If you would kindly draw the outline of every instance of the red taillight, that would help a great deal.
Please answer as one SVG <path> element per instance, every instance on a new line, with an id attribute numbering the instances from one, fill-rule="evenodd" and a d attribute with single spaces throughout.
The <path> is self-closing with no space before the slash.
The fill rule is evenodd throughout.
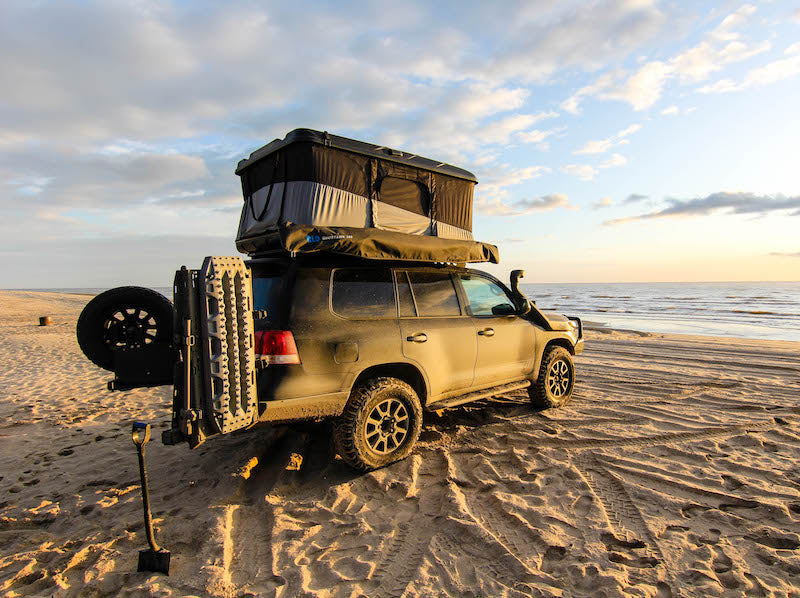
<path id="1" fill-rule="evenodd" d="M 255 332 L 255 353 L 270 364 L 299 364 L 300 362 L 298 351 L 291 331 L 275 331 L 269 330 Z"/>

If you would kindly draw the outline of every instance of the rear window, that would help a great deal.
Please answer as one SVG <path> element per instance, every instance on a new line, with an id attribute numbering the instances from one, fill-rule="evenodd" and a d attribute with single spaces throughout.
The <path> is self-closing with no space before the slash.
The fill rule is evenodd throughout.
<path id="1" fill-rule="evenodd" d="M 269 316 L 279 309 L 282 286 L 282 278 L 279 274 L 265 277 L 252 277 L 252 286 L 254 309 L 259 310 L 266 310 Z"/>
<path id="2" fill-rule="evenodd" d="M 333 312 L 343 317 L 351 319 L 378 318 L 396 318 L 397 313 L 396 309 L 394 288 L 391 273 L 388 269 L 337 269 L 333 274 L 331 297 L 331 303 Z"/>

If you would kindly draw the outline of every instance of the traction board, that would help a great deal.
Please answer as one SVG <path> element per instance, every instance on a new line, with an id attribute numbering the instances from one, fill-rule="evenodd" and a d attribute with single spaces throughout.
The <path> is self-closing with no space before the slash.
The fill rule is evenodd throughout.
<path id="1" fill-rule="evenodd" d="M 200 272 L 201 304 L 200 308 L 203 332 L 203 360 L 206 371 L 206 394 L 209 412 L 220 433 L 228 433 L 251 425 L 257 419 L 256 366 L 254 347 L 253 304 L 250 272 L 240 257 L 209 256 L 205 258 Z"/>

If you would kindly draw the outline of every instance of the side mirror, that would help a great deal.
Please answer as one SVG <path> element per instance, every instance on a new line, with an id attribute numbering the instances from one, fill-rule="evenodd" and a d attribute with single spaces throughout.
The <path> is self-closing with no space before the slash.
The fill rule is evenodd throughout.
<path id="1" fill-rule="evenodd" d="M 493 315 L 500 316 L 516 315 L 519 312 L 512 306 L 508 304 L 503 304 L 495 306 L 491 309 Z"/>
<path id="2" fill-rule="evenodd" d="M 524 270 L 517 269 L 510 272 L 510 277 L 511 289 L 520 305 L 520 314 L 523 315 L 528 313 L 531 309 L 530 301 L 528 299 L 519 289 L 519 280 L 524 277 Z"/>

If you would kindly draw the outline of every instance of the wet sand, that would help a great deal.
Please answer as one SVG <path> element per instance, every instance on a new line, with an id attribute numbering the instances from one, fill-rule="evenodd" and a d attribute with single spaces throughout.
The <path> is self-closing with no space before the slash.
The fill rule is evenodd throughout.
<path id="1" fill-rule="evenodd" d="M 589 330 L 585 353 L 577 358 L 578 384 L 572 404 L 560 410 L 535 412 L 518 393 L 427 415 L 420 442 L 412 457 L 379 471 L 359 476 L 331 458 L 326 423 L 259 429 L 209 441 L 197 451 L 160 445 L 160 431 L 169 426 L 170 387 L 112 394 L 104 385 L 112 377 L 83 358 L 74 337 L 74 325 L 87 296 L 0 291 L 0 593 L 5 596 L 474 596 L 776 596 L 800 595 L 800 343 Z M 155 439 L 146 449 L 157 538 L 173 553 L 170 577 L 136 572 L 138 550 L 145 547 L 136 456 L 129 434 L 133 419 L 153 422 Z M 37 327 L 39 315 L 52 315 L 55 326 Z"/>

